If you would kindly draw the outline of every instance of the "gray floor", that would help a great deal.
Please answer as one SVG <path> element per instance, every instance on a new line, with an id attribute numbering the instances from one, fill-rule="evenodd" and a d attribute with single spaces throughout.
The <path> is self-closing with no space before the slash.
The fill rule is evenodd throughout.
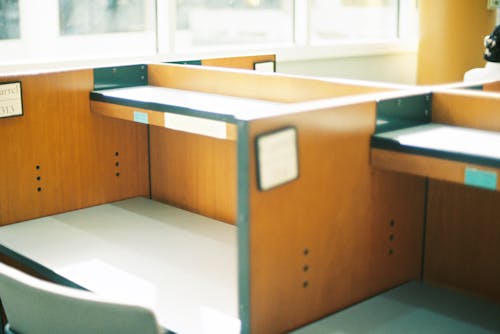
<path id="1" fill-rule="evenodd" d="M 293 334 L 351 334 L 374 333 L 378 334 L 415 333 L 448 333 L 452 334 L 462 333 L 473 334 L 500 333 L 500 305 L 472 296 L 441 288 L 434 287 L 418 282 L 410 282 L 356 305 L 293 332 Z"/>

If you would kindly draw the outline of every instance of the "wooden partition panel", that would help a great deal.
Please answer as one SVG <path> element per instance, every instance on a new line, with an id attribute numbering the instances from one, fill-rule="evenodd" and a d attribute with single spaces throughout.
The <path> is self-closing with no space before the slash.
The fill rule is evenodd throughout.
<path id="1" fill-rule="evenodd" d="M 260 62 L 271 62 L 276 61 L 275 55 L 270 54 L 268 55 L 255 55 L 234 57 L 220 58 L 214 58 L 204 59 L 201 61 L 203 66 L 213 66 L 218 67 L 233 68 L 253 70 L 254 68 L 254 64 Z"/>
<path id="2" fill-rule="evenodd" d="M 148 195 L 147 128 L 143 125 L 102 117 L 91 113 L 89 107 L 89 93 L 93 88 L 93 78 L 92 69 L 54 73 L 46 73 L 13 77 L 1 77 L 0 82 L 21 81 L 23 101 L 24 116 L 4 119 L 0 119 L 0 140 L 2 144 L 0 152 L 0 224 L 7 224 L 33 218 L 77 209 L 88 206 L 139 195 Z"/>
<path id="3" fill-rule="evenodd" d="M 366 102 L 290 115 L 252 121 L 249 126 L 249 226 L 239 226 L 239 233 L 245 233 L 242 229 L 249 228 L 249 271 L 250 333 L 282 333 L 303 325 L 405 281 L 420 278 L 422 240 L 424 216 L 425 182 L 423 178 L 371 169 L 369 161 L 370 137 L 374 130 L 376 102 Z M 257 135 L 292 125 L 298 130 L 299 179 L 267 191 L 259 191 L 257 186 L 254 143 Z"/>
<path id="4" fill-rule="evenodd" d="M 236 201 L 237 197 L 236 174 L 237 169 L 236 162 L 236 145 L 235 141 L 217 139 L 158 127 L 150 127 L 151 174 L 151 186 L 152 198 L 197 213 L 232 224 L 236 223 Z"/>
<path id="5" fill-rule="evenodd" d="M 483 86 L 483 90 L 485 91 L 496 92 L 500 92 L 500 81 L 497 81 L 493 82 L 485 83 Z"/>
<path id="6" fill-rule="evenodd" d="M 470 291 L 500 301 L 500 269 L 498 257 L 500 253 L 500 228 L 498 212 L 500 205 L 500 193 L 440 181 L 431 180 L 429 183 L 428 200 L 427 235 L 425 258 L 424 280 Z M 433 121 L 495 131 L 500 131 L 500 95 L 473 91 L 457 91 L 455 92 L 438 92 L 433 95 Z"/>
<path id="7" fill-rule="evenodd" d="M 424 280 L 476 293 L 500 302 L 500 267 L 499 263 L 500 247 L 500 226 L 499 221 L 500 193 L 468 187 L 462 185 L 437 181 L 430 181 L 429 186 L 427 229 L 424 275 Z"/>
<path id="8" fill-rule="evenodd" d="M 473 90 L 451 90 L 446 92 L 440 91 L 433 93 L 432 98 L 432 122 L 441 123 L 472 128 L 495 131 L 500 131 L 499 111 L 500 103 L 500 94 Z"/>
<path id="9" fill-rule="evenodd" d="M 346 80 L 331 81 L 265 73 L 242 71 L 231 71 L 193 66 L 166 64 L 150 64 L 148 68 L 148 79 L 150 85 L 190 90 L 266 100 L 278 102 L 299 102 L 343 96 L 394 90 L 394 86 L 385 86 L 381 84 L 356 83 Z"/>
<path id="10" fill-rule="evenodd" d="M 236 143 L 172 131 L 153 126 L 150 130 L 151 144 L 151 168 L 152 198 L 190 210 L 232 224 L 236 223 Z M 372 87 L 361 84 L 357 86 L 345 83 L 335 83 L 319 80 L 254 73 L 165 64 L 154 64 L 148 66 L 149 85 L 216 93 L 267 100 L 292 102 L 320 98 L 389 90 L 387 87 Z"/>

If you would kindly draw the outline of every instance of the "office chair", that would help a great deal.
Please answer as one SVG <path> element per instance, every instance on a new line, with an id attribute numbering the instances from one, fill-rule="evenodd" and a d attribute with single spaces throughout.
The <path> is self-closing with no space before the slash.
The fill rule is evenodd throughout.
<path id="1" fill-rule="evenodd" d="M 0 296 L 8 321 L 5 327 L 6 333 L 13 334 L 93 334 L 97 333 L 108 334 L 118 333 L 123 334 L 154 334 L 163 333 L 157 323 L 153 312 L 143 307 L 118 303 L 97 296 L 90 292 L 62 286 L 41 280 L 26 274 L 4 264 L 0 262 Z"/>

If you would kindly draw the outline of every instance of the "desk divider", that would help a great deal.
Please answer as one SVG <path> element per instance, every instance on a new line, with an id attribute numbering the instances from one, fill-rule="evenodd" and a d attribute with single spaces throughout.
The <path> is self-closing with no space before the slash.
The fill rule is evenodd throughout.
<path id="1" fill-rule="evenodd" d="M 499 92 L 500 92 L 500 81 L 496 81 L 492 82 L 484 83 L 482 88 L 484 91 Z"/>
<path id="2" fill-rule="evenodd" d="M 24 117 L 0 119 L 0 141 L 2 145 L 0 152 L 0 225 L 13 223 L 35 218 L 73 210 L 135 196 L 149 196 L 147 146 L 147 129 L 143 125 L 95 115 L 89 112 L 89 92 L 94 88 L 92 69 L 5 77 L 0 77 L 1 82 L 22 81 Z"/>
<path id="3" fill-rule="evenodd" d="M 166 152 L 166 154 L 154 154 L 151 159 L 152 198 L 184 208 L 235 225 L 237 218 L 236 196 L 237 192 L 236 175 L 237 158 L 236 151 L 237 144 L 233 142 L 178 132 L 150 126 L 150 152 Z M 394 90 L 392 86 L 378 85 L 370 86 L 366 84 L 340 80 L 336 82 L 289 76 L 255 73 L 244 71 L 230 71 L 219 69 L 210 69 L 194 66 L 183 66 L 167 64 L 150 64 L 148 68 L 148 77 L 151 85 L 165 87 L 190 90 L 278 102 L 303 102 L 319 98 L 328 98 L 334 96 L 358 95 L 364 93 Z"/>
<path id="4" fill-rule="evenodd" d="M 424 273 L 424 279 L 430 282 L 470 291 L 496 301 L 500 301 L 500 267 L 498 263 L 498 254 L 500 254 L 500 227 L 498 215 L 498 209 L 500 201 L 500 183 L 497 179 L 497 191 L 488 190 L 435 180 L 430 180 L 428 194 L 427 240 Z M 454 125 L 500 132 L 500 115 L 498 111 L 500 107 L 500 95 L 493 92 L 498 91 L 498 83 L 485 84 L 484 92 L 459 90 L 438 91 L 433 94 L 433 121 Z M 493 171 L 500 176 L 500 168 Z"/>
<path id="5" fill-rule="evenodd" d="M 335 97 L 355 95 L 395 90 L 396 86 L 375 83 L 371 84 L 347 80 L 325 80 L 269 73 L 260 73 L 235 70 L 231 71 L 197 66 L 166 64 L 150 64 L 148 67 L 149 85 L 189 90 L 270 101 L 288 103 L 310 101 Z M 396 88 L 402 89 L 403 85 Z"/>
<path id="6" fill-rule="evenodd" d="M 348 306 L 391 287 L 420 276 L 422 232 L 424 217 L 425 180 L 417 177 L 374 170 L 370 167 L 368 143 L 373 132 L 376 105 L 373 100 L 336 106 L 310 108 L 305 112 L 248 121 L 248 140 L 239 141 L 239 152 L 245 149 L 249 151 L 248 171 L 249 210 L 238 223 L 239 239 L 247 238 L 249 268 L 239 270 L 249 274 L 248 295 L 244 289 L 240 295 L 241 308 L 245 310 L 248 302 L 249 333 L 273 333 L 286 332 Z M 300 174 L 298 179 L 266 191 L 258 190 L 254 140 L 261 134 L 292 126 L 297 130 Z M 240 155 L 240 172 L 247 157 Z M 246 187 L 239 184 L 240 191 Z M 248 318 L 243 313 L 242 320 Z"/>
<path id="7" fill-rule="evenodd" d="M 262 55 L 258 55 L 238 56 L 232 57 L 214 58 L 210 58 L 194 60 L 187 60 L 167 62 L 171 64 L 196 65 L 230 68 L 242 69 L 255 70 L 255 64 L 264 63 L 273 63 L 275 69 L 276 57 L 274 54 L 264 54 Z"/>
<path id="8" fill-rule="evenodd" d="M 500 131 L 500 123 L 498 120 L 498 109 L 500 105 L 500 94 L 488 91 L 464 90 L 457 90 L 439 91 L 433 92 L 432 105 L 432 120 L 433 122 L 478 129 L 494 131 Z"/>

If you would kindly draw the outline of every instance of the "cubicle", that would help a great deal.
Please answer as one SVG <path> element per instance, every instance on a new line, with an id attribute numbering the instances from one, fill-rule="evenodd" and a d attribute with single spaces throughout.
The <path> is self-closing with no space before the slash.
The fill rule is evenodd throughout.
<path id="1" fill-rule="evenodd" d="M 422 280 L 476 292 L 498 300 L 498 267 L 492 254 L 499 254 L 495 208 L 499 192 L 457 184 L 462 182 L 415 169 L 410 158 L 383 160 L 381 153 L 401 154 L 389 144 L 376 147 L 377 137 L 419 123 L 439 122 L 498 131 L 494 109 L 500 102 L 493 94 L 484 93 L 476 100 L 464 93 L 339 80 L 326 80 L 179 64 L 141 64 L 137 65 L 2 77 L 1 82 L 21 82 L 23 115 L 0 119 L 0 138 L 3 143 L 0 183 L 0 249 L 5 261 L 13 262 L 56 282 L 129 298 L 153 308 L 162 327 L 179 333 L 222 332 L 281 333 L 291 331 L 408 282 Z M 456 279 L 461 259 L 467 251 L 461 242 L 474 250 L 465 257 L 480 275 Z M 458 234 L 447 233 L 454 222 L 476 229 L 478 219 L 482 229 L 469 239 L 471 229 L 460 229 Z M 455 196 L 467 197 L 473 207 L 456 207 Z M 477 111 L 481 107 L 481 117 L 466 118 Z M 96 276 L 112 278 L 100 281 Z"/>
<path id="2" fill-rule="evenodd" d="M 474 89 L 457 88 L 444 90 L 436 88 L 429 96 L 432 102 L 429 114 L 393 130 L 376 134 L 372 142 L 372 165 L 378 168 L 428 177 L 425 257 L 423 271 L 424 280 L 480 294 L 498 302 L 500 298 L 498 255 L 500 255 L 500 231 L 499 218 L 496 212 L 500 203 L 498 174 L 500 170 L 500 124 L 498 116 L 500 96 L 497 92 L 498 82 L 490 82 Z"/>

